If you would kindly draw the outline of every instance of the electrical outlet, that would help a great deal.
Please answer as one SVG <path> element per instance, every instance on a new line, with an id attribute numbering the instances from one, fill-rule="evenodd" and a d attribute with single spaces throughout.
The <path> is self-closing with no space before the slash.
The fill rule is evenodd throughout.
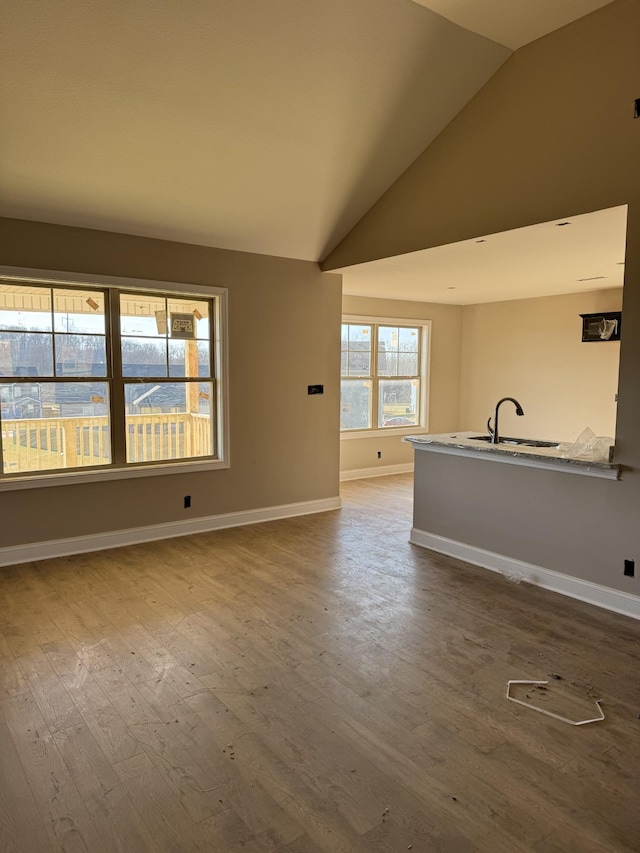
<path id="1" fill-rule="evenodd" d="M 635 560 L 631 559 L 624 559 L 624 576 L 630 577 L 634 577 L 635 573 Z"/>
<path id="2" fill-rule="evenodd" d="M 382 458 L 382 453 L 383 452 L 379 451 L 377 453 L 377 458 L 380 459 Z"/>
<path id="3" fill-rule="evenodd" d="M 191 508 L 191 497 L 190 495 L 186 495 L 185 497 L 184 495 L 184 508 L 186 509 Z"/>

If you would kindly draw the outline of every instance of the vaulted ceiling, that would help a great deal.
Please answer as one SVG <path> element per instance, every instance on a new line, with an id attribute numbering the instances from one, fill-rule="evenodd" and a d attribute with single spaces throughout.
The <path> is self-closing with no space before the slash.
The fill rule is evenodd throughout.
<path id="1" fill-rule="evenodd" d="M 238 250 L 315 260 L 324 257 L 520 45 L 606 4 L 609 0 L 308 0 L 112 0 L 102 3 L 5 0 L 0 31 L 0 215 L 116 231 Z"/>
<path id="2" fill-rule="evenodd" d="M 413 0 L 417 3 L 443 16 L 461 26 L 515 50 L 597 9 L 609 4 L 613 0 Z"/>

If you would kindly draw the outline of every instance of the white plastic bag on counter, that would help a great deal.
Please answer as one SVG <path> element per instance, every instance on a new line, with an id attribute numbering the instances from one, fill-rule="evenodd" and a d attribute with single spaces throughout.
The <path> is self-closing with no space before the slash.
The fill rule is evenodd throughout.
<path id="1" fill-rule="evenodd" d="M 573 443 L 560 444 L 559 447 L 560 454 L 563 458 L 574 459 L 596 462 L 609 462 L 614 442 L 614 438 L 603 436 L 597 436 L 588 426 Z"/>

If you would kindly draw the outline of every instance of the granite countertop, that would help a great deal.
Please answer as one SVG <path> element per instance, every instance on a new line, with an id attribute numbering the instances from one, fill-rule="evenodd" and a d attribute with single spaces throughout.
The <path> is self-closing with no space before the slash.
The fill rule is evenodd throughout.
<path id="1" fill-rule="evenodd" d="M 562 456 L 557 447 L 528 447 L 520 445 L 500 444 L 495 445 L 488 442 L 474 439 L 478 435 L 478 431 L 458 431 L 453 433 L 416 435 L 405 436 L 402 440 L 411 443 L 415 449 L 431 450 L 445 453 L 449 452 L 459 455 L 473 455 L 478 454 L 487 459 L 532 465 L 536 467 L 556 467 L 560 470 L 572 470 L 576 473 L 591 473 L 616 479 L 621 466 L 605 461 L 591 461 L 584 459 L 569 458 Z"/>

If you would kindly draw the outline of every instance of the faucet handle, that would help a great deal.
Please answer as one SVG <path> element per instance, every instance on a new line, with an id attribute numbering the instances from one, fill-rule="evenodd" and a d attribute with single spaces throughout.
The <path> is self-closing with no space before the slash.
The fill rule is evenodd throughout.
<path id="1" fill-rule="evenodd" d="M 491 436 L 494 436 L 495 432 L 494 428 L 491 427 L 491 419 L 490 416 L 487 422 L 487 427 L 488 431 Z"/>

